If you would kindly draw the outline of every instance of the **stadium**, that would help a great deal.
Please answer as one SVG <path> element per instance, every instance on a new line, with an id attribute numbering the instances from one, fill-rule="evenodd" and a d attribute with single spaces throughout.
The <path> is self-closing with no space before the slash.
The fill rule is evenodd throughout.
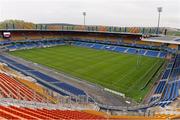
<path id="1" fill-rule="evenodd" d="M 165 120 L 169 119 L 176 120 L 180 119 L 180 82 L 179 78 L 180 74 L 180 38 L 179 36 L 180 30 L 167 27 L 123 27 L 113 26 L 91 25 L 85 25 L 65 24 L 39 24 L 26 22 L 18 20 L 7 20 L 0 23 L 0 97 L 0 119 L 61 119 L 74 120 L 78 119 L 101 120 L 107 119 L 128 120 Z M 87 15 L 84 11 L 83 16 Z"/>

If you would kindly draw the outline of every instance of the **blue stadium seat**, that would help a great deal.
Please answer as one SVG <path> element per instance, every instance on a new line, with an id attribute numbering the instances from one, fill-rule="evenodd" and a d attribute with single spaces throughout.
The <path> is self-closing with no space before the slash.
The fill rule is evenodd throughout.
<path id="1" fill-rule="evenodd" d="M 90 47 L 94 44 L 92 43 L 88 43 L 84 46 L 89 47 Z"/>
<path id="2" fill-rule="evenodd" d="M 118 52 L 122 52 L 122 53 L 126 51 L 128 49 L 125 47 L 121 47 L 119 46 L 115 48 L 114 51 Z"/>
<path id="3" fill-rule="evenodd" d="M 103 47 L 103 49 L 108 50 L 113 50 L 115 47 L 116 46 L 106 45 Z"/>
<path id="4" fill-rule="evenodd" d="M 17 49 L 25 48 L 26 47 L 22 44 L 17 44 L 15 45 Z"/>
<path id="5" fill-rule="evenodd" d="M 3 56 L 4 55 L 0 55 L 0 59 L 1 59 L 8 63 L 11 63 L 15 64 L 16 62 L 8 58 Z"/>
<path id="6" fill-rule="evenodd" d="M 2 40 L 4 41 L 0 41 L 0 45 L 4 45 L 11 44 L 13 42 L 10 40 Z"/>
<path id="7" fill-rule="evenodd" d="M 47 82 L 59 82 L 59 80 L 53 78 L 38 71 L 29 71 L 30 73 L 39 78 L 46 81 Z"/>
<path id="8" fill-rule="evenodd" d="M 156 51 L 148 50 L 146 54 L 146 56 L 157 57 L 159 53 L 159 51 Z"/>
<path id="9" fill-rule="evenodd" d="M 163 73 L 162 79 L 167 79 L 169 77 L 170 73 L 170 71 L 172 70 L 168 69 Z"/>
<path id="10" fill-rule="evenodd" d="M 167 53 L 163 52 L 161 52 L 153 50 L 148 50 L 140 48 L 133 48 L 120 46 L 114 45 L 106 45 L 107 43 L 109 44 L 111 43 L 107 42 L 101 41 L 102 44 L 98 44 L 101 42 L 97 41 L 99 43 L 95 43 L 81 42 L 73 42 L 73 45 L 83 46 L 84 47 L 88 47 L 96 49 L 101 49 L 113 51 L 118 52 L 123 52 L 121 53 L 127 52 L 125 53 L 135 54 L 144 55 L 152 57 L 158 57 L 163 58 L 165 57 Z"/>
<path id="11" fill-rule="evenodd" d="M 41 81 L 37 81 L 38 83 L 56 92 L 64 96 L 69 96 L 69 95 L 57 89 L 56 88 L 49 85 Z"/>
<path id="12" fill-rule="evenodd" d="M 91 48 L 100 49 L 101 49 L 101 47 L 105 46 L 101 44 L 93 44 L 95 45 Z"/>
<path id="13" fill-rule="evenodd" d="M 138 52 L 138 54 L 143 55 L 145 54 L 146 50 L 142 49 L 141 48 Z"/>
<path id="14" fill-rule="evenodd" d="M 172 69 L 173 65 L 173 63 L 169 63 L 167 67 L 167 69 Z"/>
<path id="15" fill-rule="evenodd" d="M 168 53 L 162 52 L 161 51 L 159 57 L 161 58 L 165 58 L 167 54 Z"/>
<path id="16" fill-rule="evenodd" d="M 133 48 L 129 48 L 127 51 L 127 53 L 134 54 L 138 53 L 138 49 Z"/>
<path id="17" fill-rule="evenodd" d="M 158 98 L 159 100 L 159 96 L 154 96 L 153 98 L 152 96 L 149 102 L 150 103 L 151 103 L 157 100 Z"/>
<path id="18" fill-rule="evenodd" d="M 163 90 L 165 86 L 166 82 L 167 81 L 160 81 L 155 91 L 155 94 L 159 94 L 162 93 Z"/>
<path id="19" fill-rule="evenodd" d="M 60 88 L 65 90 L 76 95 L 87 95 L 83 92 L 85 91 L 83 91 L 68 84 L 59 82 L 57 83 L 53 83 L 55 86 L 60 87 Z"/>
<path id="20" fill-rule="evenodd" d="M 17 47 L 13 45 L 14 46 L 8 46 L 5 48 L 9 49 L 13 50 L 11 49 L 17 49 Z"/>
<path id="21" fill-rule="evenodd" d="M 22 70 L 26 70 L 24 71 L 30 70 L 34 70 L 21 64 L 15 63 L 17 64 L 12 64 L 14 65 L 18 68 Z"/>
<path id="22" fill-rule="evenodd" d="M 173 69 L 171 76 L 174 77 L 178 76 L 180 73 L 180 68 L 176 68 L 178 69 Z"/>

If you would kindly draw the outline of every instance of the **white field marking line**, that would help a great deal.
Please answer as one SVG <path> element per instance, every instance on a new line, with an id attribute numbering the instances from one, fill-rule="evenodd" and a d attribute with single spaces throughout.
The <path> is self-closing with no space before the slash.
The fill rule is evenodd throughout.
<path id="1" fill-rule="evenodd" d="M 138 80 L 134 83 L 136 83 L 140 81 L 143 77 L 144 79 L 144 77 L 148 72 L 152 70 L 152 67 L 153 69 L 155 65 L 159 63 L 159 59 L 146 73 Z M 132 89 L 136 84 L 132 84 L 134 85 L 130 87 L 131 88 L 126 91 L 128 91 Z"/>
<path id="2" fill-rule="evenodd" d="M 95 85 L 96 83 L 100 83 L 102 86 L 104 84 L 109 86 L 111 84 L 107 84 L 103 81 L 98 81 L 98 82 L 92 78 L 90 77 L 85 76 L 87 77 L 85 78 L 89 78 L 91 81 L 90 82 L 94 81 Z M 124 62 L 124 64 L 127 64 L 129 62 Z M 81 75 L 79 73 L 75 72 L 74 73 Z M 97 63 L 99 64 L 103 63 L 101 62 Z M 133 70 L 133 69 L 132 68 L 132 70 Z M 125 73 L 125 75 L 126 75 L 126 74 Z M 87 79 L 87 81 L 88 81 L 88 80 Z M 96 82 L 95 83 L 95 81 L 96 81 Z"/>
<path id="3" fill-rule="evenodd" d="M 122 78 L 119 80 L 113 83 L 112 86 L 114 86 L 114 84 L 119 82 L 120 81 L 125 77 L 135 71 L 136 68 L 132 69 L 131 70 L 131 71 L 126 74 L 122 75 Z M 111 84 L 107 84 L 102 81 L 103 82 L 99 81 L 98 82 L 96 81 L 96 83 L 105 84 L 109 86 Z M 92 79 L 92 78 L 85 76 L 88 78 L 93 81 L 95 81 L 95 80 Z M 129 62 L 124 62 L 124 64 L 127 63 Z M 117 87 L 116 86 L 116 88 L 117 88 Z"/>
<path id="4" fill-rule="evenodd" d="M 92 65 L 86 66 L 85 70 L 86 69 L 93 68 L 94 65 L 102 64 L 103 62 L 104 61 L 99 61 L 101 62 L 98 62 L 94 64 L 93 63 L 93 67 Z M 106 57 L 106 54 L 104 54 L 100 57 Z M 81 70 L 81 68 L 77 68 L 79 69 L 75 69 L 77 70 Z M 98 54 L 94 55 L 96 56 L 100 55 Z M 93 55 L 92 57 L 94 57 Z M 110 57 L 109 55 L 108 57 Z M 116 59 L 115 57 L 114 59 Z M 125 63 L 126 63 L 126 62 L 125 61 Z"/>
<path id="5" fill-rule="evenodd" d="M 95 68 L 93 67 L 99 64 L 100 65 L 101 64 L 105 64 L 103 62 L 105 61 L 99 61 L 101 62 L 94 63 L 92 67 L 92 65 L 88 65 L 84 70 L 91 68 Z M 113 58 L 111 59 L 115 59 L 117 58 Z M 125 64 L 127 62 L 122 63 Z M 78 68 L 77 70 L 79 70 Z M 105 55 L 104 54 L 104 56 L 105 56 Z M 109 56 L 108 55 L 108 57 L 109 57 Z M 117 64 L 118 64 L 118 63 L 117 62 Z"/>
<path id="6" fill-rule="evenodd" d="M 127 74 L 122 75 L 122 77 L 117 81 L 112 84 L 113 85 L 119 82 L 127 76 L 132 73 L 137 69 L 135 68 L 131 69 Z"/>
<path id="7" fill-rule="evenodd" d="M 52 53 L 48 51 L 44 52 L 40 51 L 42 52 L 37 53 L 43 56 L 45 56 L 50 53 Z M 92 81 L 94 81 L 92 78 L 88 77 L 86 78 L 88 78 Z M 34 53 L 36 51 L 30 51 L 30 53 Z M 101 81 L 97 82 L 102 84 L 103 83 L 104 85 L 104 82 L 99 82 Z M 101 61 L 99 64 L 102 63 Z M 74 72 L 74 73 L 78 74 L 75 72 Z M 30 58 L 29 60 L 31 61 Z M 108 85 L 110 84 L 105 84 Z M 27 56 L 26 55 L 26 57 L 27 57 Z M 52 66 L 51 65 L 51 67 L 52 67 Z"/>
<path id="8" fill-rule="evenodd" d="M 150 69 L 148 69 L 148 70 L 143 76 L 142 75 L 140 79 L 144 78 L 144 77 L 148 72 L 152 70 L 152 68 L 156 67 L 154 66 L 159 63 L 159 60 L 157 60 L 156 63 L 154 63 L 153 67 L 152 65 Z"/>
<path id="9" fill-rule="evenodd" d="M 136 70 L 136 68 L 135 68 L 130 71 L 132 72 L 128 72 L 127 74 L 124 74 L 122 78 L 114 83 L 113 82 L 113 86 L 114 84 L 119 82 L 120 81 L 125 77 Z M 144 76 L 146 74 L 145 72 Z M 137 80 L 136 82 L 138 82 Z M 141 78 L 140 79 L 141 81 Z M 134 85 L 133 84 L 133 86 L 134 86 Z"/>
<path id="10" fill-rule="evenodd" d="M 47 52 L 40 52 L 39 51 L 40 55 L 44 55 L 42 56 L 47 55 L 47 53 L 52 53 L 48 51 L 49 52 L 45 51 Z M 27 56 L 25 56 L 24 60 L 28 60 L 32 62 L 34 61 L 32 60 L 27 58 Z M 92 81 L 89 82 L 94 81 L 95 81 L 95 80 L 89 77 L 86 78 L 88 78 Z M 103 83 L 104 85 L 104 82 L 100 82 L 100 80 L 98 83 L 102 84 Z M 30 53 L 34 53 L 36 51 L 30 51 Z M 48 66 L 45 62 L 45 64 L 43 65 Z M 81 75 L 79 73 L 73 72 L 75 73 Z M 53 66 L 49 66 L 50 67 L 54 68 L 53 67 Z M 96 84 L 97 82 L 93 82 Z M 109 84 L 105 84 L 108 85 L 109 87 Z M 39 64 L 38 61 L 37 63 Z M 36 60 L 35 59 L 35 61 L 36 61 Z M 85 79 L 85 81 L 86 81 L 86 80 Z M 88 81 L 88 80 L 87 79 L 87 81 Z"/>
<path id="11" fill-rule="evenodd" d="M 137 68 L 135 68 L 133 69 L 132 68 L 131 72 L 128 72 L 128 74 L 124 74 L 122 78 L 118 81 L 117 80 L 114 84 L 113 82 L 113 85 L 121 80 L 129 74 L 132 73 L 134 70 L 135 69 Z M 42 52 L 39 52 L 39 54 L 45 56 L 43 55 L 47 55 L 47 53 L 53 53 L 49 51 L 44 52 L 40 51 Z M 103 83 L 104 85 L 104 82 L 99 81 L 97 82 L 102 84 Z M 30 51 L 30 53 L 36 52 L 34 51 Z M 89 78 L 93 81 L 95 81 L 91 79 L 93 78 L 87 77 Z M 109 84 L 105 84 L 108 85 L 109 87 Z M 99 64 L 101 63 L 100 61 Z M 71 51 L 70 53 L 72 53 Z M 125 63 L 127 63 L 126 61 Z M 55 49 L 55 51 L 56 51 L 56 50 Z"/>
<path id="12" fill-rule="evenodd" d="M 126 74 L 120 75 L 122 76 L 121 79 L 120 79 L 112 84 L 113 85 L 119 82 L 128 75 L 135 71 L 136 67 L 135 67 L 132 69 Z M 130 62 L 125 62 L 128 63 Z"/>
<path id="13" fill-rule="evenodd" d="M 128 64 L 128 62 L 123 62 L 122 65 L 124 65 Z M 112 58 L 115 59 L 117 58 Z M 118 64 L 120 63 L 115 63 Z M 124 56 L 123 58 L 125 58 Z M 100 64 L 102 64 L 101 62 Z M 117 72 L 118 72 L 118 71 L 117 70 Z"/>

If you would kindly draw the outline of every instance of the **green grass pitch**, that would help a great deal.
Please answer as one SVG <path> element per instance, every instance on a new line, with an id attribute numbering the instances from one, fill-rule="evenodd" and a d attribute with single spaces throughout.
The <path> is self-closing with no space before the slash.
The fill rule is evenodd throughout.
<path id="1" fill-rule="evenodd" d="M 58 47 L 44 48 L 37 48 L 29 50 L 22 50 L 18 51 L 10 52 L 10 54 L 44 65 L 57 70 L 58 71 L 62 72 L 78 77 L 82 79 L 102 86 L 119 92 L 123 93 L 127 96 L 132 98 L 137 101 L 140 101 L 147 93 L 150 88 L 150 84 L 154 81 L 151 81 L 145 89 L 141 89 L 151 78 L 152 80 L 152 75 L 155 74 L 160 66 L 165 60 L 158 58 L 147 57 L 143 56 L 139 57 L 138 55 L 124 54 L 113 52 L 101 50 L 71 46 L 56 46 Z M 139 59 L 140 63 L 141 64 L 137 65 L 137 61 Z"/>

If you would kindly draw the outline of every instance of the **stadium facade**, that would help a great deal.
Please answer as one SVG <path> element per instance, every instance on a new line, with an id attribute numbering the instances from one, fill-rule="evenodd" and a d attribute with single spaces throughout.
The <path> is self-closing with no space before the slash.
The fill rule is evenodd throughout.
<path id="1" fill-rule="evenodd" d="M 168 37 L 165 35 L 167 31 L 165 27 L 160 29 L 160 34 L 157 34 L 157 28 L 137 28 L 115 27 L 81 26 L 54 26 L 56 27 L 39 25 L 34 29 L 18 29 L 14 26 L 10 27 L 10 29 L 1 29 L 0 32 L 1 36 L 0 40 L 1 50 L 0 60 L 1 64 L 1 96 L 2 96 L 0 109 L 2 114 L 0 115 L 2 118 L 13 119 L 20 118 L 35 119 L 39 118 L 44 119 L 52 118 L 56 119 L 60 118 L 67 119 L 95 119 L 122 118 L 122 116 L 117 116 L 124 114 L 135 114 L 140 119 L 148 119 L 150 115 L 152 119 L 161 119 L 169 117 L 176 118 L 179 114 L 178 107 L 180 83 L 179 78 L 180 72 L 179 37 Z M 166 60 L 158 66 L 154 73 L 152 73 L 150 79 L 142 86 L 142 90 L 151 84 L 152 85 L 145 96 L 140 102 L 135 101 L 119 91 L 110 90 L 106 91 L 104 86 L 88 82 L 81 81 L 80 79 L 60 72 L 60 77 L 51 69 L 39 64 L 34 63 L 10 54 L 11 51 L 20 51 L 37 48 L 50 48 L 57 46 L 73 46 L 104 51 L 108 51 L 116 53 L 139 56 L 136 64 L 141 63 L 141 56 Z M 168 109 L 173 106 L 176 111 L 170 115 L 164 115 L 166 111 L 161 110 L 164 109 Z M 114 101 L 104 102 L 102 98 L 109 99 L 111 96 Z M 101 98 L 98 98 L 98 94 L 92 93 L 102 91 Z M 69 79 L 75 79 L 74 82 L 65 82 Z M 108 114 L 102 113 L 96 111 L 108 111 Z M 92 89 L 94 88 L 98 88 L 93 91 L 88 91 L 88 89 Z M 155 81 L 151 83 L 151 79 L 155 79 Z M 8 106 L 3 106 L 7 103 Z M 88 84 L 84 87 L 82 86 Z"/>

